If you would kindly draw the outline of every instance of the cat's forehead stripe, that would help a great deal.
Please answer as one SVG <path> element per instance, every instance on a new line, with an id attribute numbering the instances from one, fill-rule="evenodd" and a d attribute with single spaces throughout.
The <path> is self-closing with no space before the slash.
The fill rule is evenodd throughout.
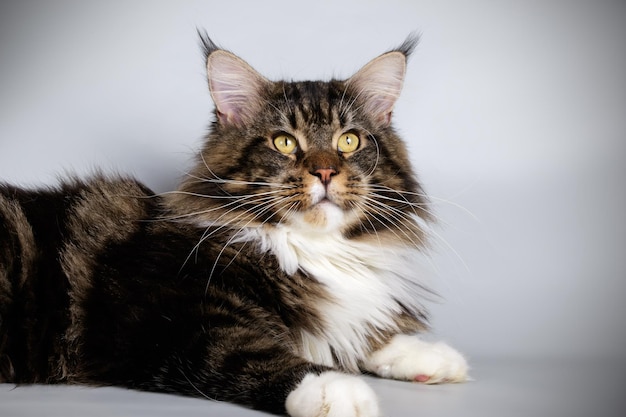
<path id="1" fill-rule="evenodd" d="M 340 97 L 336 88 L 329 83 L 323 82 L 312 82 L 293 82 L 282 85 L 280 99 L 286 104 L 287 118 L 292 129 L 296 130 L 306 125 L 334 125 L 338 121 L 339 112 L 335 110 L 339 102 Z"/>

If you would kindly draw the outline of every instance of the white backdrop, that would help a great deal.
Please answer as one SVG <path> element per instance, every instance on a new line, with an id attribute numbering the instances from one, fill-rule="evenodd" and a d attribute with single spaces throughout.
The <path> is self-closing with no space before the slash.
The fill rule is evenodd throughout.
<path id="1" fill-rule="evenodd" d="M 320 1 L 305 3 L 290 1 L 41 1 L 1 2 L 0 7 L 0 180 L 27 185 L 55 183 L 58 175 L 67 172 L 88 173 L 95 167 L 134 174 L 158 192 L 173 188 L 206 130 L 212 109 L 195 27 L 204 28 L 217 42 L 235 52 L 271 78 L 311 78 L 346 77 L 371 58 L 402 42 L 412 30 L 422 33 L 422 41 L 411 60 L 404 91 L 396 109 L 395 124 L 406 139 L 423 182 L 434 199 L 441 222 L 438 262 L 441 277 L 436 286 L 446 301 L 433 307 L 434 337 L 445 338 L 472 357 L 489 356 L 612 356 L 624 363 L 626 352 L 626 223 L 624 219 L 626 191 L 626 6 L 620 1 L 383 1 Z"/>

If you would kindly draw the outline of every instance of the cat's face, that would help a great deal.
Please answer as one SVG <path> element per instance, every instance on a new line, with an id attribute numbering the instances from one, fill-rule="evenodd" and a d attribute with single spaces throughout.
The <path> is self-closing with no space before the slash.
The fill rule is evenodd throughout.
<path id="1" fill-rule="evenodd" d="M 196 168 L 182 185 L 179 205 L 192 221 L 203 226 L 224 225 L 235 228 L 264 225 L 270 227 L 280 224 L 306 229 L 310 233 L 339 231 L 348 236 L 370 235 L 379 237 L 391 233 L 397 238 L 415 241 L 415 216 L 428 219 L 426 201 L 414 176 L 404 145 L 390 126 L 391 111 L 402 86 L 409 47 L 384 54 L 370 62 L 348 80 L 323 82 L 272 82 L 263 77 L 239 58 L 207 43 L 207 64 L 211 94 L 216 104 L 216 118 Z"/>

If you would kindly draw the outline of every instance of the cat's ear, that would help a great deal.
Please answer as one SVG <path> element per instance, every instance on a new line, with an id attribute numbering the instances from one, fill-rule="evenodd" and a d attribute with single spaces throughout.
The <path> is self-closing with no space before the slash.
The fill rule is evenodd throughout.
<path id="1" fill-rule="evenodd" d="M 217 49 L 207 53 L 207 73 L 210 92 L 216 107 L 219 122 L 226 125 L 230 124 L 239 125 L 251 117 L 261 104 L 261 93 L 271 82 L 262 76 L 241 58 L 225 50 Z"/>
<path id="2" fill-rule="evenodd" d="M 397 49 L 384 54 L 370 61 L 355 74 L 347 80 L 347 84 L 354 91 L 366 112 L 373 116 L 375 120 L 385 126 L 390 124 L 393 107 L 400 94 L 404 80 L 408 55 L 414 48 L 417 42 L 417 37 L 411 36 Z"/>

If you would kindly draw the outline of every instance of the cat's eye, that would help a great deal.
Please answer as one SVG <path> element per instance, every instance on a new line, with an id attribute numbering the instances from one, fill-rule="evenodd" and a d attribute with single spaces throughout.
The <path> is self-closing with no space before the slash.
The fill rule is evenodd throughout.
<path id="1" fill-rule="evenodd" d="M 295 152 L 297 145 L 297 141 L 293 136 L 285 134 L 281 134 L 276 136 L 273 140 L 274 145 L 278 151 L 284 154 L 291 154 Z"/>
<path id="2" fill-rule="evenodd" d="M 343 153 L 348 153 L 356 151 L 358 149 L 360 142 L 359 138 L 356 134 L 351 132 L 347 132 L 342 134 L 339 138 L 337 146 L 339 151 Z"/>

